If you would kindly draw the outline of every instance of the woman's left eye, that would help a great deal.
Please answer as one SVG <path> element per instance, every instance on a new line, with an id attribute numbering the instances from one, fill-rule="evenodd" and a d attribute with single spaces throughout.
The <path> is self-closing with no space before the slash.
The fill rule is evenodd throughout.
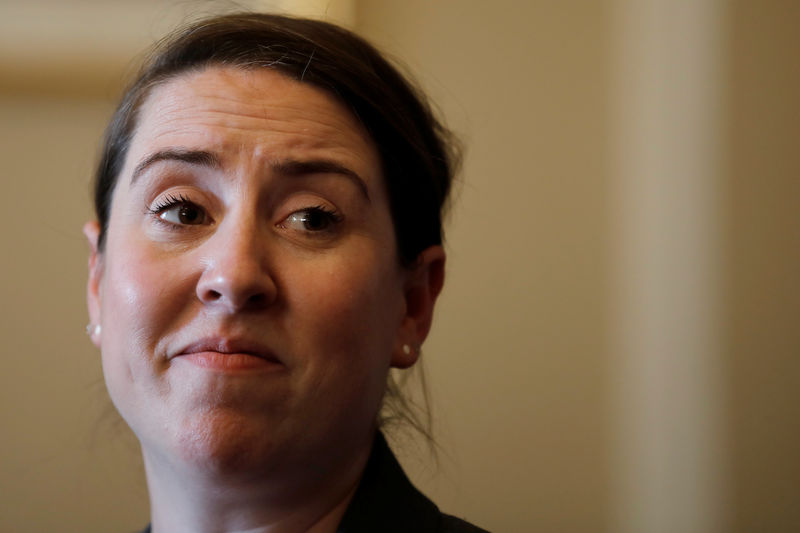
<path id="1" fill-rule="evenodd" d="M 332 230 L 334 226 L 341 222 L 342 217 L 337 212 L 321 206 L 317 206 L 296 211 L 290 214 L 279 226 L 285 228 L 293 229 L 308 233 L 320 233 Z"/>

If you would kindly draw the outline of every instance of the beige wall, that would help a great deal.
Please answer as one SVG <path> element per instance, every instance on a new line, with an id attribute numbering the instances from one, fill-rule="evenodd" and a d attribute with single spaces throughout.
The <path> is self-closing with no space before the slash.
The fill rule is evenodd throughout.
<path id="1" fill-rule="evenodd" d="M 359 30 L 410 66 L 468 148 L 449 228 L 447 284 L 425 356 L 441 452 L 437 466 L 420 446 L 395 438 L 411 477 L 445 509 L 495 531 L 786 531 L 800 528 L 800 425 L 800 337 L 795 324 L 800 313 L 800 154 L 800 74 L 796 59 L 800 11 L 792 2 L 550 1 L 408 1 L 310 2 L 302 9 L 322 9 Z M 209 10 L 210 2 L 70 3 L 0 3 L 0 175 L 2 179 L 2 349 L 5 370 L 0 377 L 0 531 L 130 531 L 146 522 L 147 501 L 135 443 L 113 414 L 103 387 L 98 355 L 83 334 L 85 249 L 79 227 L 90 214 L 88 184 L 98 142 L 118 80 L 139 48 L 197 5 Z M 19 26 L 38 36 L 26 53 L 17 47 Z M 43 13 L 62 23 L 58 32 L 43 26 Z M 286 2 L 252 2 L 258 6 L 285 7 Z M 633 132 L 640 144 L 622 142 Z M 652 68 L 637 79 L 641 64 Z"/>
<path id="2" fill-rule="evenodd" d="M 0 100 L 0 173 L 3 185 L 0 238 L 3 306 L 0 327 L 4 370 L 0 378 L 0 494 L 0 531 L 17 532 L 58 531 L 127 531 L 142 523 L 146 502 L 142 476 L 134 467 L 139 463 L 133 446 L 105 413 L 111 408 L 102 380 L 98 354 L 82 331 L 87 321 L 83 300 L 86 271 L 86 249 L 80 230 L 83 220 L 91 214 L 88 198 L 88 177 L 95 157 L 96 143 L 111 107 L 104 102 L 3 96 Z"/>
<path id="3" fill-rule="evenodd" d="M 421 484 L 443 508 L 496 531 L 562 530 L 599 531 L 607 521 L 609 497 L 606 315 L 608 254 L 606 88 L 608 84 L 608 9 L 596 2 L 494 2 L 490 10 L 484 2 L 363 2 L 358 13 L 358 28 L 407 63 L 441 107 L 450 124 L 467 142 L 465 165 L 449 233 L 448 279 L 432 337 L 425 347 L 440 441 L 447 452 L 437 475 L 415 472 Z"/>

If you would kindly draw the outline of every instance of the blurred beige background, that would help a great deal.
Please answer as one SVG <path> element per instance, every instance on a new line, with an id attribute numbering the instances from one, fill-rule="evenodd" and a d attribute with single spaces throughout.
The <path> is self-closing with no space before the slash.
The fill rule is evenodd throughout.
<path id="1" fill-rule="evenodd" d="M 800 530 L 800 34 L 800 2 L 773 0 L 551 0 L 485 2 L 474 0 L 239 1 L 241 6 L 297 12 L 340 22 L 367 36 L 414 72 L 468 148 L 448 235 L 448 280 L 425 356 L 441 453 L 437 466 L 422 444 L 396 439 L 412 479 L 444 509 L 496 532 L 787 532 Z M 147 498 L 135 442 L 113 413 L 103 385 L 98 354 L 83 333 L 86 249 L 79 228 L 90 217 L 89 182 L 102 130 L 134 56 L 179 21 L 231 6 L 230 2 L 0 0 L 0 210 L 2 371 L 0 378 L 0 532 L 99 532 L 136 530 L 147 522 Z"/>

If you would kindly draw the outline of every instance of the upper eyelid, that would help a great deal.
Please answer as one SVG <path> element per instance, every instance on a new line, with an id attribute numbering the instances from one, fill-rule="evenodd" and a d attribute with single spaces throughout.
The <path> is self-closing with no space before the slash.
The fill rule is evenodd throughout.
<path id="1" fill-rule="evenodd" d="M 184 203 L 195 205 L 199 207 L 203 207 L 181 193 L 176 195 L 170 193 L 162 197 L 158 197 L 154 200 L 154 204 L 147 208 L 151 211 L 157 211 L 165 209 L 165 208 Z"/>
<path id="2" fill-rule="evenodd" d="M 147 205 L 151 206 L 169 196 L 183 196 L 188 201 L 202 205 L 208 205 L 208 200 L 214 198 L 218 192 L 214 186 L 214 181 L 210 181 L 195 172 L 190 165 L 163 165 L 159 163 L 145 171 L 134 186 L 141 187 L 141 195 Z"/>
<path id="3" fill-rule="evenodd" d="M 309 212 L 314 212 L 314 211 L 323 213 L 327 216 L 331 217 L 332 221 L 336 223 L 343 221 L 344 217 L 340 210 L 333 207 L 318 204 L 316 205 L 311 205 L 292 210 L 287 216 L 282 219 L 281 223 L 283 222 L 296 213 Z"/>
<path id="4" fill-rule="evenodd" d="M 297 212 L 317 209 L 333 216 L 336 222 L 340 222 L 346 218 L 341 208 L 326 195 L 322 195 L 315 191 L 296 191 L 286 195 L 278 194 L 278 198 L 269 200 L 264 212 L 268 213 L 267 217 L 275 220 L 275 224 L 279 224 L 292 214 Z M 203 210 L 211 219 L 218 218 L 213 213 L 220 215 L 219 210 L 225 211 L 224 203 L 213 194 L 208 199 L 209 191 L 197 190 L 193 187 L 176 186 L 164 189 L 145 200 L 144 213 L 156 215 L 171 207 L 185 203 L 195 206 Z"/>
<path id="5" fill-rule="evenodd" d="M 145 210 L 149 212 L 157 211 L 159 208 L 168 207 L 173 204 L 184 203 L 191 204 L 201 208 L 210 213 L 216 210 L 219 204 L 217 198 L 213 192 L 191 183 L 177 183 L 164 186 L 153 187 L 144 194 Z"/>

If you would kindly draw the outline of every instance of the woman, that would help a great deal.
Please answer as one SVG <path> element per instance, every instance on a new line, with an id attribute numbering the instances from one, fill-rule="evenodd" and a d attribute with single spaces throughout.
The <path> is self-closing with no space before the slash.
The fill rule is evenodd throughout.
<path id="1" fill-rule="evenodd" d="M 156 533 L 231 531 L 481 531 L 442 513 L 409 484 L 380 434 L 377 422 L 390 368 L 408 368 L 417 361 L 443 281 L 445 256 L 441 244 L 441 213 L 451 182 L 453 162 L 444 131 L 406 81 L 363 40 L 327 23 L 268 15 L 242 14 L 209 19 L 191 26 L 162 44 L 126 93 L 108 129 L 96 179 L 95 200 L 97 219 L 83 228 L 90 245 L 88 296 L 91 340 L 101 349 L 105 378 L 112 400 L 141 443 L 151 503 L 151 529 Z"/>

